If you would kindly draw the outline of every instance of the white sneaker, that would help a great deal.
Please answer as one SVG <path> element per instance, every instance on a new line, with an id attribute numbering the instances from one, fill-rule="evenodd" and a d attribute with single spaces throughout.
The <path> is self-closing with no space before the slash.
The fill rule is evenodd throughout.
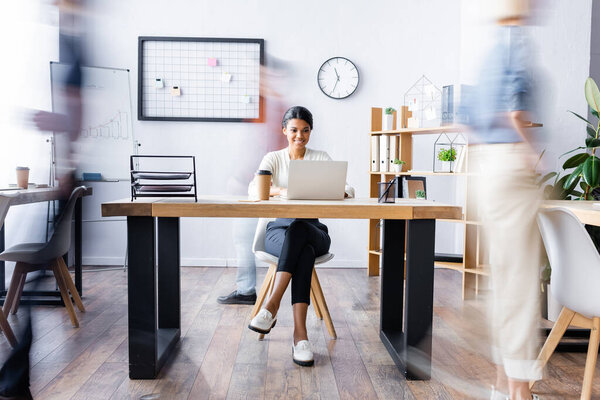
<path id="1" fill-rule="evenodd" d="M 292 346 L 293 362 L 301 366 L 312 366 L 314 363 L 313 353 L 308 340 L 300 340 L 297 344 Z"/>
<path id="2" fill-rule="evenodd" d="M 257 314 L 251 321 L 248 328 L 256 332 L 263 334 L 268 334 L 273 327 L 275 326 L 277 319 L 273 317 L 271 313 L 266 309 L 262 308 Z"/>

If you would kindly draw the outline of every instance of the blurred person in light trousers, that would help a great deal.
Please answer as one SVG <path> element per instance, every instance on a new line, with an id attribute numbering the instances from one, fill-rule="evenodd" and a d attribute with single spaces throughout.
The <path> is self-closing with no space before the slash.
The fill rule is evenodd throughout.
<path id="1" fill-rule="evenodd" d="M 261 65 L 259 86 L 265 111 L 262 114 L 257 126 L 252 126 L 249 132 L 245 132 L 245 140 L 231 149 L 235 162 L 236 169 L 227 181 L 227 193 L 234 195 L 247 195 L 247 189 L 264 154 L 284 147 L 287 142 L 285 136 L 281 134 L 281 117 L 288 107 L 284 98 L 280 93 L 285 92 L 289 67 L 286 62 L 273 56 L 266 56 L 267 65 Z M 232 231 L 237 264 L 236 289 L 230 293 L 218 297 L 217 301 L 222 304 L 244 304 L 253 305 L 256 300 L 256 264 L 252 246 L 258 219 L 254 218 L 238 218 L 233 221 Z"/>
<path id="2" fill-rule="evenodd" d="M 493 361 L 497 366 L 497 380 L 491 394 L 491 399 L 535 399 L 528 388 L 528 381 L 542 379 L 542 371 L 537 358 L 539 341 L 538 324 L 540 312 L 539 297 L 540 238 L 535 219 L 541 195 L 535 181 L 534 170 L 536 160 L 534 130 L 525 128 L 532 117 L 533 99 L 532 71 L 528 62 L 531 58 L 524 26 L 529 14 L 530 4 L 525 0 L 496 0 L 494 14 L 497 25 L 494 47 L 482 64 L 482 70 L 470 111 L 472 132 L 469 165 L 470 172 L 479 176 L 478 192 L 479 208 L 484 226 L 491 266 L 491 294 L 489 309 Z"/>

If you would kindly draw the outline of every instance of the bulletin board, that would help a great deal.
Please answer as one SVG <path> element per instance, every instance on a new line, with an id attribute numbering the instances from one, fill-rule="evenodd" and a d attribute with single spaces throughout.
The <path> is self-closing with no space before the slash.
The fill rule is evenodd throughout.
<path id="1" fill-rule="evenodd" d="M 199 38 L 183 37 L 138 37 L 138 120 L 171 121 L 256 122 L 260 121 L 264 109 L 260 93 L 260 68 L 264 60 L 264 39 Z"/>

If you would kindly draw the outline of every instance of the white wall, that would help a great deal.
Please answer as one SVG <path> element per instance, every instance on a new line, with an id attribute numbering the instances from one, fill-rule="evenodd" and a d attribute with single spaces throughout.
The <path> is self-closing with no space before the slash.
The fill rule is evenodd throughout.
<path id="1" fill-rule="evenodd" d="M 283 93 L 290 104 L 303 104 L 313 111 L 316 125 L 311 141 L 311 147 L 327 150 L 334 158 L 350 160 L 349 181 L 356 187 L 358 196 L 367 196 L 369 108 L 373 106 L 401 106 L 404 91 L 424 73 L 439 86 L 468 80 L 469 64 L 481 55 L 469 52 L 470 44 L 481 35 L 468 19 L 476 0 L 382 1 L 347 1 L 327 2 L 307 1 L 291 5 L 273 0 L 237 1 L 140 1 L 97 0 L 89 33 L 90 65 L 131 68 L 134 103 L 137 72 L 137 35 L 240 37 L 258 37 L 266 39 L 266 52 L 291 63 L 293 71 Z M 546 2 L 540 25 L 533 30 L 538 42 L 538 61 L 545 73 L 549 88 L 543 97 L 547 101 L 544 134 L 550 138 L 546 160 L 550 169 L 560 165 L 557 155 L 580 144 L 584 136 L 583 126 L 565 110 L 586 113 L 583 83 L 589 72 L 591 0 L 568 2 L 555 0 Z M 135 121 L 134 129 L 146 153 L 184 153 L 197 155 L 200 193 L 224 193 L 228 178 L 236 171 L 228 154 L 249 148 L 264 134 L 265 126 L 259 124 L 145 122 Z M 235 264 L 231 235 L 231 220 L 183 220 L 182 225 L 182 255 L 184 264 L 211 265 Z M 17 104 L 49 109 L 46 62 L 57 57 L 57 47 L 34 45 L 22 43 L 22 50 L 3 50 L 19 56 L 11 68 L 15 78 L 7 81 L 11 89 L 20 84 L 28 90 L 9 92 L 27 94 L 28 100 Z M 362 75 L 358 91 L 347 100 L 334 101 L 321 94 L 315 82 L 316 71 L 324 60 L 335 55 L 347 56 L 356 63 Z M 85 262 L 116 264 L 122 261 L 125 250 L 123 222 L 86 223 Z M 367 225 L 364 221 L 333 221 L 328 221 L 334 240 L 332 251 L 337 254 L 334 264 L 342 266 L 366 266 Z M 13 152 L 29 148 L 27 138 L 11 139 L 3 129 L 0 150 L 3 160 L 34 165 L 37 159 L 28 159 L 27 151 Z M 461 196 L 451 178 L 428 179 L 428 192 L 435 200 L 453 202 Z M 452 225 L 438 228 L 437 250 L 441 252 L 460 252 L 460 239 Z M 415 168 L 431 166 L 432 137 L 415 141 Z M 41 236 L 41 209 L 38 214 L 15 220 L 16 213 L 11 212 L 8 229 L 33 226 L 37 236 Z M 127 196 L 126 185 L 96 186 L 96 200 Z M 17 26 L 26 27 L 7 10 L 3 43 L 15 42 Z M 56 34 L 56 26 L 50 21 L 34 17 L 32 22 L 40 25 L 29 29 L 45 37 L 48 29 Z M 13 166 L 3 162 L 1 176 L 4 185 L 10 181 Z M 33 180 L 44 182 L 46 172 L 40 165 Z M 45 154 L 38 137 L 33 154 Z M 98 217 L 99 210 L 88 206 L 88 218 Z M 28 53 L 43 56 L 33 64 Z M 8 242 L 21 239 L 10 234 Z M 246 159 L 255 159 L 257 154 L 248 154 Z M 30 0 L 11 4 L 30 4 Z"/>
<path id="2" fill-rule="evenodd" d="M 423 73 L 439 86 L 457 81 L 459 76 L 460 2 L 443 0 L 394 2 L 390 1 L 307 1 L 291 3 L 272 0 L 250 1 L 140 1 L 98 0 L 90 36 L 90 65 L 131 68 L 133 90 L 137 77 L 137 37 L 141 35 L 171 36 L 244 37 L 264 38 L 266 53 L 287 61 L 293 68 L 283 94 L 289 104 L 302 104 L 314 113 L 315 127 L 311 139 L 310 147 L 327 150 L 335 159 L 350 160 L 348 180 L 357 190 L 358 196 L 368 197 L 368 189 L 370 106 L 401 106 L 405 92 Z M 263 124 L 157 122 L 135 121 L 134 130 L 142 145 L 143 153 L 174 154 L 191 154 L 197 157 L 200 193 L 225 193 L 228 177 L 236 170 L 228 154 L 241 154 L 240 149 L 250 148 L 266 128 Z M 235 265 L 231 234 L 231 220 L 194 220 L 182 220 L 182 263 L 189 265 Z M 362 78 L 357 92 L 345 101 L 331 100 L 322 94 L 316 84 L 316 72 L 323 61 L 337 55 L 345 56 L 357 64 Z M 367 226 L 366 221 L 342 221 L 328 220 L 333 239 L 332 250 L 338 256 L 329 265 L 366 266 Z M 88 261 L 112 263 L 124 254 L 123 234 L 108 235 L 113 229 L 104 225 L 92 234 L 94 246 L 86 246 L 85 256 Z M 428 184 L 429 193 L 438 201 L 453 201 L 453 185 L 450 179 L 432 180 Z M 457 252 L 453 226 L 438 231 L 438 251 Z M 423 150 L 414 162 L 431 169 L 432 146 L 419 143 Z M 247 158 L 256 159 L 256 155 L 248 154 Z"/>
<path id="3" fill-rule="evenodd" d="M 30 166 L 30 182 L 41 183 L 48 183 L 50 166 L 50 145 L 46 141 L 49 135 L 38 132 L 28 121 L 32 109 L 51 110 L 49 61 L 58 59 L 58 12 L 50 1 L 25 0 L 4 3 L 0 17 L 0 50 L 3 56 L 0 65 L 0 73 L 4 95 L 0 97 L 0 188 L 16 182 L 15 166 Z M 14 207 L 9 213 L 6 221 L 7 231 L 6 242 L 7 246 L 26 241 L 44 241 L 47 205 L 41 203 Z"/>

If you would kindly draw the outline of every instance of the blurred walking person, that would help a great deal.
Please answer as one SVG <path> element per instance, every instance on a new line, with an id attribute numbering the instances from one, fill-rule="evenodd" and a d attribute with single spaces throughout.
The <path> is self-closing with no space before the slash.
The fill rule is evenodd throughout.
<path id="1" fill-rule="evenodd" d="M 535 218 L 541 196 L 535 183 L 534 168 L 536 160 L 534 130 L 525 128 L 532 119 L 533 91 L 531 68 L 528 62 L 531 57 L 524 25 L 529 17 L 530 5 L 527 0 L 496 0 L 489 5 L 494 7 L 494 15 L 497 25 L 495 46 L 483 61 L 482 70 L 470 111 L 472 128 L 470 164 L 481 174 L 478 192 L 480 201 L 479 206 L 489 250 L 491 269 L 490 325 L 492 341 L 492 355 L 497 366 L 497 380 L 492 389 L 491 399 L 535 399 L 528 388 L 528 381 L 542 379 L 541 366 L 536 360 L 538 352 L 539 291 L 540 241 Z"/>

